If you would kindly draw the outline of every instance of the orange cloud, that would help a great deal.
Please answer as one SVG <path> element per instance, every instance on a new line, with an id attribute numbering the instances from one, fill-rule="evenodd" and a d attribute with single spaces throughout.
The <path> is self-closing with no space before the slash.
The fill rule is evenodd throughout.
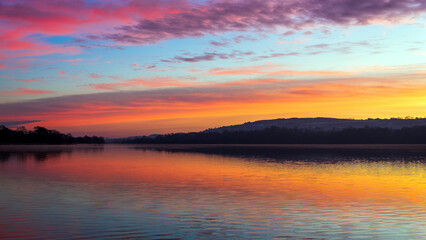
<path id="1" fill-rule="evenodd" d="M 279 71 L 274 72 L 270 73 L 267 74 L 271 75 L 278 75 L 297 76 L 347 76 L 351 74 L 349 72 L 341 71 L 307 71 L 287 70 L 281 70 Z"/>
<path id="2" fill-rule="evenodd" d="M 273 84 L 278 85 L 286 84 L 294 82 L 294 80 L 286 80 L 274 78 L 266 78 L 262 79 L 247 79 L 234 81 L 222 83 L 213 84 L 206 86 L 209 87 L 226 87 L 245 86 L 249 86 L 258 87 L 262 85 L 269 85 Z"/>
<path id="3" fill-rule="evenodd" d="M 88 84 L 84 86 L 98 90 L 116 90 L 121 88 L 125 88 L 139 86 L 144 86 L 152 88 L 163 87 L 185 87 L 195 85 L 195 83 L 181 81 L 173 78 L 165 77 L 154 77 L 156 78 L 144 79 L 140 78 L 132 79 L 120 82 L 110 83 Z"/>
<path id="4" fill-rule="evenodd" d="M 293 76 L 340 76 L 338 77 L 344 76 L 348 76 L 352 74 L 352 73 L 345 71 L 324 71 L 302 70 L 280 70 L 287 66 L 283 65 L 266 64 L 268 65 L 252 66 L 236 68 L 217 68 L 211 69 L 208 73 L 208 75 L 218 76 L 223 75 L 238 75 L 242 76 L 249 75 L 265 75 L 274 76 L 278 75 Z"/>
<path id="5" fill-rule="evenodd" d="M 208 75 L 216 75 L 214 76 L 221 75 L 249 75 L 264 74 L 266 73 L 268 69 L 277 67 L 277 65 L 263 65 L 259 66 L 254 66 L 235 68 L 215 68 L 211 69 L 208 73 Z"/>
<path id="6" fill-rule="evenodd" d="M 151 89 L 140 91 L 122 91 L 49 98 L 10 104 L 0 104 L 0 120 L 5 121 L 39 119 L 43 120 L 42 125 L 62 129 L 86 129 L 88 133 L 105 131 L 104 135 L 111 136 L 125 136 L 133 133 L 131 129 L 140 129 L 141 134 L 162 133 L 182 130 L 191 131 L 265 118 L 288 117 L 309 117 L 326 116 L 359 118 L 404 116 L 409 115 L 426 116 L 426 84 L 414 79 L 408 82 L 409 76 L 404 75 L 391 78 L 379 78 L 320 79 L 314 82 L 303 80 L 285 80 L 269 78 L 264 79 L 242 80 L 225 83 L 207 83 L 203 85 L 194 86 L 189 83 L 175 83 L 180 86 L 171 87 L 170 79 L 153 83 L 143 79 L 129 80 L 111 85 L 101 85 L 96 87 L 109 90 L 139 86 L 169 87 L 170 88 Z M 108 131 L 114 128 L 114 133 Z"/>

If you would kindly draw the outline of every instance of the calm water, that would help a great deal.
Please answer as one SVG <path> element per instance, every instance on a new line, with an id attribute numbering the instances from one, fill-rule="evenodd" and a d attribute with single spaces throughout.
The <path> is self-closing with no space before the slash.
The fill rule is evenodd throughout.
<path id="1" fill-rule="evenodd" d="M 123 145 L 107 145 L 103 146 L 0 146 L 0 239 L 52 239 L 127 238 L 150 239 L 261 239 L 300 238 L 331 239 L 426 239 L 426 146 L 389 147 L 377 146 L 322 147 L 254 146 L 250 147 L 236 146 L 174 146 L 166 147 Z"/>

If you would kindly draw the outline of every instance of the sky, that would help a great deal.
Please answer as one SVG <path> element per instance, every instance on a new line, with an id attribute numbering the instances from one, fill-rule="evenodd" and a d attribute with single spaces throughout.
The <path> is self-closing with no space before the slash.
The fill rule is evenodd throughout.
<path id="1" fill-rule="evenodd" d="M 29 128 L 39 125 L 75 135 L 100 135 L 108 137 L 119 137 L 178 132 L 188 132 L 264 119 L 299 117 L 378 118 L 403 117 L 426 117 L 426 2 L 422 0 L 206 0 L 126 0 L 122 1 L 102 0 L 0 0 L 0 123 L 10 127 L 23 125 Z"/>

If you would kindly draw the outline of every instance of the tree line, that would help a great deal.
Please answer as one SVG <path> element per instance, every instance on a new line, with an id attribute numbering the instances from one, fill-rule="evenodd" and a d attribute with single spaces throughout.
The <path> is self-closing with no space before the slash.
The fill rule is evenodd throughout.
<path id="1" fill-rule="evenodd" d="M 426 144 L 426 126 L 419 126 L 396 129 L 376 127 L 352 128 L 328 130 L 305 128 L 281 128 L 272 126 L 262 130 L 246 131 L 238 131 L 206 132 L 179 133 L 160 135 L 153 137 L 141 137 L 121 140 L 121 143 L 177 144 Z"/>
<path id="2" fill-rule="evenodd" d="M 33 130 L 28 130 L 24 127 L 19 127 L 15 130 L 10 129 L 4 126 L 0 126 L 0 144 L 84 144 L 100 144 L 105 142 L 103 137 L 94 136 L 74 137 L 70 134 L 63 134 L 58 131 L 54 130 L 50 130 L 46 128 L 38 126 L 34 127 Z"/>

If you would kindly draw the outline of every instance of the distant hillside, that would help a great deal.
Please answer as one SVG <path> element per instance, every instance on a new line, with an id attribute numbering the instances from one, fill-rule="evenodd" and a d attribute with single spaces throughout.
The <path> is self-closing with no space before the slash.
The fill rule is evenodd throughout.
<path id="1" fill-rule="evenodd" d="M 285 119 L 265 120 L 207 130 L 199 132 L 185 133 L 177 133 L 171 134 L 139 137 L 135 137 L 124 139 L 116 139 L 112 142 L 127 143 L 135 143 L 206 144 L 426 144 L 426 119 L 375 119 L 361 120 L 326 118 L 292 118 L 290 119 Z"/>
<path id="2" fill-rule="evenodd" d="M 378 127 L 382 128 L 399 129 L 406 127 L 422 126 L 426 126 L 426 118 L 406 119 L 393 118 L 391 119 L 371 119 L 361 120 L 349 119 L 327 118 L 322 118 L 292 118 L 284 119 L 262 120 L 253 122 L 249 122 L 238 125 L 227 126 L 205 130 L 204 132 L 209 132 L 238 131 L 249 131 L 262 130 L 270 127 L 289 128 L 314 129 L 318 128 L 322 130 L 337 130 L 349 128 L 363 128 L 367 126 L 373 128 Z"/>

